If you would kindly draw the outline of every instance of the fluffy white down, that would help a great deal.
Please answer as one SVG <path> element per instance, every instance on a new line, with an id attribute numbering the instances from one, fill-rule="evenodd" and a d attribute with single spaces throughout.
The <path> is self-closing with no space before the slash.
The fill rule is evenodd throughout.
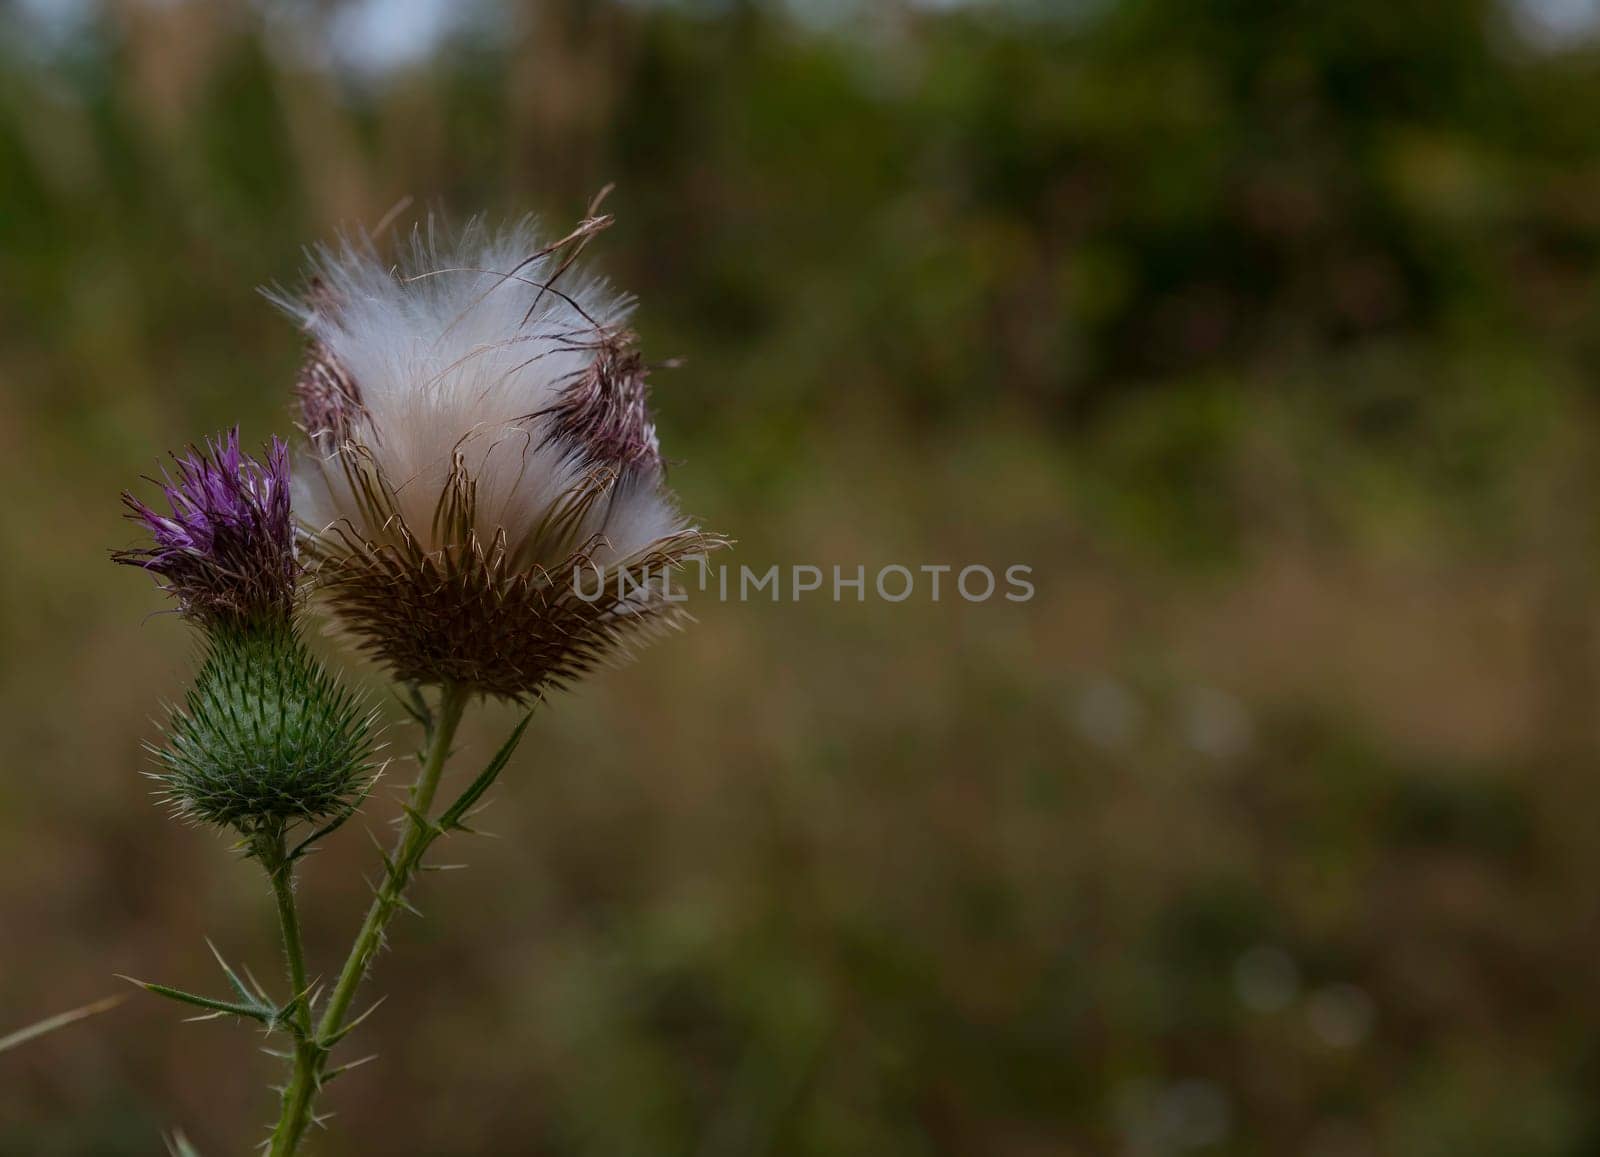
<path id="1" fill-rule="evenodd" d="M 399 516 L 429 551 L 453 544 L 434 540 L 434 514 L 457 453 L 476 484 L 476 534 L 487 543 L 503 528 L 514 553 L 584 476 L 586 467 L 566 448 L 544 442 L 548 411 L 562 386 L 591 362 L 597 328 L 623 324 L 633 306 L 600 281 L 568 271 L 556 283 L 557 292 L 541 289 L 555 271 L 558 257 L 528 258 L 543 247 L 528 222 L 494 234 L 475 223 L 449 241 L 418 230 L 398 265 L 386 264 L 370 245 L 351 241 L 315 252 L 314 267 L 336 309 L 277 297 L 357 384 L 366 412 L 351 423 L 350 441 L 365 447 L 396 495 Z M 620 562 L 689 527 L 655 476 L 617 487 L 591 506 L 575 537 L 597 541 L 596 563 Z M 322 529 L 344 522 L 367 540 L 388 538 L 386 527 L 368 525 L 330 446 L 311 444 L 302 449 L 295 473 L 295 511 L 307 524 Z M 559 565 L 563 558 L 532 558 L 541 565 Z"/>

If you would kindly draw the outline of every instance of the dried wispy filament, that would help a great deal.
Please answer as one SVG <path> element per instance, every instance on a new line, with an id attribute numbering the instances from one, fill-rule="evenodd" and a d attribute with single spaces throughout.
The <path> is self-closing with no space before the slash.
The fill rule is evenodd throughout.
<path id="1" fill-rule="evenodd" d="M 575 253 L 608 219 L 591 217 L 562 242 L 540 247 L 527 224 L 494 233 L 477 224 L 448 241 L 418 232 L 392 261 L 381 257 L 370 243 L 352 241 L 317 254 L 311 290 L 302 301 L 284 301 L 312 339 L 296 393 L 308 445 L 297 478 L 298 513 L 316 532 L 307 547 L 316 585 L 346 630 L 404 681 L 444 684 L 518 700 L 531 699 L 679 619 L 679 608 L 666 597 L 669 569 L 722 543 L 686 521 L 669 493 L 646 394 L 647 369 L 626 322 L 632 306 L 596 280 L 576 275 Z M 608 576 L 604 597 L 593 598 L 597 574 Z M 581 595 L 573 574 L 588 579 Z"/>

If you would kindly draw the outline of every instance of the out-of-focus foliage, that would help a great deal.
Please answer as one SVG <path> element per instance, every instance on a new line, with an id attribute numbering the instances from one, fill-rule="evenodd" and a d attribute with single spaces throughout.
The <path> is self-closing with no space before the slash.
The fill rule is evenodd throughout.
<path id="1" fill-rule="evenodd" d="M 697 602 L 698 627 L 543 712 L 484 824 L 508 838 L 448 849 L 472 871 L 430 879 L 373 987 L 395 995 L 370 1023 L 382 1056 L 329 1094 L 341 1127 L 318 1152 L 466 1154 L 1379 1154 L 1556 1157 L 1600 1144 L 1600 988 L 1596 621 L 1600 336 L 1600 54 L 1577 33 L 1535 36 L 1540 9 L 1455 0 L 1313 4 L 1109 0 L 1079 5 L 472 4 L 410 57 L 381 60 L 405 4 L 36 1 L 0 10 L 0 646 L 2 1021 L 21 1023 L 102 990 L 111 971 L 206 983 L 206 935 L 273 975 L 270 909 L 253 873 L 211 835 L 170 825 L 138 773 L 158 696 L 177 697 L 192 657 L 157 596 L 104 558 L 129 540 L 114 497 L 164 449 L 241 420 L 253 440 L 283 430 L 299 342 L 254 287 L 296 281 L 303 244 L 386 217 L 538 212 L 560 229 L 609 181 L 618 222 L 593 253 L 638 298 L 647 353 L 687 362 L 654 378 L 675 480 L 690 508 L 740 540 L 731 565 L 1032 564 L 1034 601 Z M 2 1058 L 0 1153 L 147 1154 L 180 1125 L 202 1153 L 238 1152 L 267 1118 L 271 1059 L 239 1072 L 241 1028 L 175 1024 L 168 1008 L 136 1004 Z M 365 900 L 328 889 L 374 855 L 357 833 L 331 842 L 303 886 L 313 972 L 332 969 Z M 491 751 L 498 717 L 469 738 Z"/>

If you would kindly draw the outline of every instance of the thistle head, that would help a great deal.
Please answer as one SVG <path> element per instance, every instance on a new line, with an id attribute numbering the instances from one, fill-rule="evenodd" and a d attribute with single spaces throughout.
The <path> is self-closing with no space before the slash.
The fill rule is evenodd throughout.
<path id="1" fill-rule="evenodd" d="M 168 509 L 164 511 L 124 492 L 129 517 L 150 533 L 151 545 L 112 553 L 114 561 L 148 570 L 176 600 L 181 613 L 205 627 L 256 622 L 288 622 L 293 614 L 300 575 L 290 503 L 288 449 L 274 437 L 261 461 L 241 451 L 237 427 L 180 455 L 173 454 L 173 466 L 154 482 L 162 489 Z"/>
<path id="2" fill-rule="evenodd" d="M 313 657 L 292 627 L 284 625 L 267 629 L 224 627 L 209 632 L 205 659 L 181 707 L 172 710 L 164 746 L 153 749 L 164 796 L 179 816 L 233 828 L 246 837 L 278 833 L 295 822 L 316 822 L 338 814 L 356 801 L 372 777 L 372 716 Z"/>
<path id="3" fill-rule="evenodd" d="M 561 242 L 540 246 L 525 225 L 496 233 L 474 225 L 452 242 L 419 235 L 392 260 L 355 241 L 320 253 L 306 298 L 280 301 L 305 327 L 311 343 L 295 395 L 308 441 L 297 471 L 297 508 L 314 532 L 306 547 L 315 587 L 353 640 L 408 682 L 457 684 L 473 691 L 521 700 L 535 697 L 680 620 L 681 610 L 665 597 L 666 570 L 723 543 L 685 520 L 669 493 L 646 394 L 647 367 L 626 324 L 631 304 L 575 270 L 576 251 L 608 220 L 592 217 Z M 580 598 L 572 576 L 598 567 L 632 574 L 628 597 Z"/>

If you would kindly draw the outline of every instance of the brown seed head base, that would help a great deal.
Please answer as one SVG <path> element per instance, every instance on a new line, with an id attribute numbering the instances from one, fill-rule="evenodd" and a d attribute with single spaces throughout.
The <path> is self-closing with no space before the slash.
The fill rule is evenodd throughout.
<path id="1" fill-rule="evenodd" d="M 348 443 L 337 455 L 363 508 L 366 526 L 383 528 L 382 539 L 368 538 L 342 523 L 308 540 L 314 585 L 361 649 L 389 667 L 397 679 L 425 684 L 452 683 L 485 695 L 526 703 L 564 686 L 601 663 L 627 658 L 631 647 L 679 627 L 689 617 L 665 594 L 671 571 L 726 544 L 720 537 L 689 530 L 658 541 L 632 557 L 605 565 L 604 595 L 595 597 L 599 582 L 593 560 L 602 542 L 574 540 L 573 530 L 593 503 L 609 501 L 616 488 L 644 483 L 606 468 L 595 467 L 527 541 L 513 548 L 502 530 L 486 542 L 475 532 L 475 489 L 458 456 L 433 516 L 432 540 L 452 545 L 428 550 L 398 514 L 392 491 L 362 448 Z M 529 560 L 539 557 L 563 559 L 553 570 Z"/>

